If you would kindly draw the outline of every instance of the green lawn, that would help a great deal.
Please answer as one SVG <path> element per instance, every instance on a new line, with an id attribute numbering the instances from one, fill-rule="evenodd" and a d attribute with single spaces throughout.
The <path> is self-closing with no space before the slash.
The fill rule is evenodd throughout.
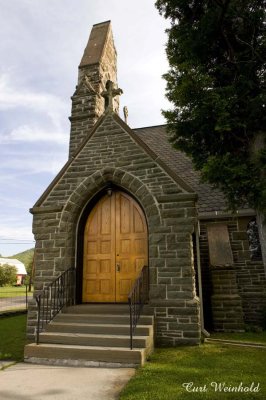
<path id="1" fill-rule="evenodd" d="M 8 360 L 23 361 L 23 356 L 24 346 L 26 343 L 26 314 L 21 315 L 0 317 L 0 360 Z"/>
<path id="2" fill-rule="evenodd" d="M 160 349 L 156 349 L 149 362 L 142 368 L 138 369 L 135 376 L 128 384 L 121 394 L 120 400 L 220 400 L 264 400 L 266 396 L 265 367 L 266 361 L 266 349 L 235 347 L 217 344 L 204 344 L 198 347 L 184 347 Z M 0 318 L 0 360 L 6 360 L 23 361 L 23 346 L 27 343 L 26 336 L 26 314 Z M 212 382 L 224 384 L 228 387 L 239 386 L 242 381 L 243 386 L 250 387 L 253 381 L 255 386 L 259 383 L 260 392 L 215 392 L 215 388 L 211 386 Z M 202 388 L 203 392 L 187 391 L 182 384 L 194 382 L 190 390 Z M 249 342 L 252 336 L 256 338 L 256 333 L 249 333 Z"/>
<path id="3" fill-rule="evenodd" d="M 212 344 L 204 344 L 198 347 L 184 347 L 161 349 L 156 349 L 149 362 L 142 368 L 138 369 L 136 376 L 132 378 L 121 394 L 120 400 L 200 400 L 204 399 L 209 400 L 237 400 L 266 399 L 266 393 L 265 371 L 266 355 L 266 349 L 244 348 Z M 239 386 L 241 382 L 249 388 L 253 381 L 255 385 L 260 384 L 260 391 L 256 393 L 231 392 L 217 391 L 211 386 L 213 382 L 224 384 L 228 387 L 233 386 Z M 193 382 L 188 392 L 183 384 Z M 199 392 L 191 391 L 196 388 L 201 388 L 206 391 Z"/>
<path id="4" fill-rule="evenodd" d="M 26 292 L 26 287 L 24 286 L 17 286 L 19 287 L 11 286 L 3 286 L 5 287 L 0 287 L 0 298 L 5 298 L 14 297 L 25 296 Z M 29 293 L 32 294 L 32 293 L 33 292 Z"/>
<path id="5" fill-rule="evenodd" d="M 262 331 L 263 332 L 253 332 L 233 333 L 211 333 L 210 339 L 211 338 L 216 339 L 235 340 L 235 341 L 250 342 L 265 344 L 266 342 L 266 331 Z"/>

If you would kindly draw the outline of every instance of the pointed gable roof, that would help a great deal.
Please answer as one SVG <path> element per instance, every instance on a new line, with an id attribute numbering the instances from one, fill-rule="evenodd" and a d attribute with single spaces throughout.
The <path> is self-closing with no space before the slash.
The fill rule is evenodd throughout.
<path id="1" fill-rule="evenodd" d="M 93 94 L 97 94 L 97 93 L 90 81 L 89 77 L 86 74 L 82 79 L 81 81 L 77 86 L 73 96 L 78 95 L 83 91 L 84 92 Z"/>
<path id="2" fill-rule="evenodd" d="M 71 165 L 79 155 L 98 129 L 102 125 L 106 118 L 110 117 L 110 114 L 114 120 L 134 141 L 136 143 L 144 150 L 146 154 L 162 168 L 166 173 L 170 177 L 176 182 L 179 187 L 187 193 L 195 194 L 195 190 L 189 186 L 183 179 L 179 177 L 177 173 L 167 166 L 167 165 L 136 133 L 114 112 L 102 115 L 81 144 L 72 158 L 68 160 L 68 161 L 54 179 L 42 195 L 35 204 L 33 208 L 36 207 L 40 207 L 48 196 L 51 191 Z"/>
<path id="3" fill-rule="evenodd" d="M 173 148 L 169 142 L 167 136 L 166 125 L 157 126 L 134 129 L 132 130 L 115 112 L 102 115 L 83 141 L 71 159 L 70 158 L 42 195 L 31 210 L 33 212 L 35 207 L 40 210 L 37 212 L 42 212 L 42 205 L 48 197 L 61 178 L 78 158 L 86 145 L 101 126 L 110 115 L 123 131 L 127 133 L 145 152 L 148 156 L 162 168 L 168 176 L 172 178 L 183 191 L 194 196 L 198 196 L 198 208 L 200 216 L 210 216 L 225 215 L 227 211 L 227 205 L 224 196 L 219 190 L 212 188 L 209 184 L 201 182 L 199 172 L 194 169 L 191 160 L 183 153 Z M 245 207 L 237 212 L 241 215 L 253 215 L 255 211 Z M 62 206 L 55 207 L 45 206 L 43 212 L 51 208 L 51 211 L 62 209 Z"/>

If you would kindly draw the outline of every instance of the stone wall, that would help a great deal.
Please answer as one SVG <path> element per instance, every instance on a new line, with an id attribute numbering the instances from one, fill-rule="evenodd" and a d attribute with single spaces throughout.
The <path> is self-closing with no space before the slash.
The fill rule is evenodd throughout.
<path id="1" fill-rule="evenodd" d="M 211 268 L 211 274 L 212 290 L 211 301 L 213 321 L 213 327 L 215 331 L 230 332 L 239 332 L 244 331 L 243 311 L 241 298 L 239 294 L 235 269 L 229 266 L 227 267 Z"/>
<path id="2" fill-rule="evenodd" d="M 79 68 L 78 84 L 72 99 L 72 108 L 70 120 L 71 122 L 71 129 L 69 151 L 69 157 L 73 156 L 78 147 L 87 135 L 89 131 L 104 112 L 104 98 L 100 95 L 105 89 L 106 81 L 110 80 L 117 85 L 117 57 L 113 39 L 111 27 L 110 26 L 104 39 L 105 43 L 103 53 L 97 63 L 89 64 L 83 63 Z M 115 112 L 119 113 L 119 95 L 114 100 L 114 108 Z"/>
<path id="3" fill-rule="evenodd" d="M 32 210 L 34 215 L 33 230 L 36 241 L 36 270 L 35 289 L 37 293 L 63 271 L 76 263 L 75 256 L 78 222 L 87 203 L 110 182 L 132 194 L 141 205 L 147 218 L 149 233 L 150 302 L 156 316 L 156 342 L 164 345 L 191 344 L 199 343 L 200 335 L 199 306 L 195 291 L 195 284 L 192 245 L 192 236 L 196 219 L 195 194 L 186 190 L 186 185 L 169 175 L 153 153 L 142 144 L 137 136 L 113 113 L 102 118 L 79 153 L 61 172 L 52 185 Z M 36 309 L 32 302 L 29 312 L 28 334 L 32 337 L 36 320 Z"/>
<path id="4" fill-rule="evenodd" d="M 263 317 L 263 313 L 266 309 L 266 283 L 264 267 L 262 261 L 258 259 L 253 261 L 251 259 L 251 254 L 249 250 L 249 245 L 247 233 L 247 226 L 249 222 L 254 217 L 243 217 L 219 219 L 219 221 L 227 224 L 229 232 L 230 242 L 233 254 L 234 264 L 234 269 L 236 276 L 238 291 L 241 298 L 244 315 L 244 323 L 256 325 L 261 323 Z M 217 219 L 212 219 L 208 220 L 201 220 L 200 225 L 200 247 L 204 304 L 205 325 L 208 330 L 213 328 L 212 320 L 211 299 L 212 291 L 211 272 L 209 266 L 209 260 L 207 236 L 207 224 L 217 221 Z"/>

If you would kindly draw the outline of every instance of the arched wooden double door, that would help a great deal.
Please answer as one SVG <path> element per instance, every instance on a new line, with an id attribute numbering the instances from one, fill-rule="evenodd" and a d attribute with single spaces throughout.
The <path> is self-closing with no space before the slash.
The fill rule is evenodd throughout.
<path id="1" fill-rule="evenodd" d="M 127 194 L 116 190 L 111 196 L 104 195 L 94 207 L 90 213 L 85 226 L 84 241 L 83 278 L 82 302 L 126 302 L 131 288 L 141 269 L 148 261 L 148 250 L 147 227 L 146 220 L 143 212 L 137 202 Z"/>

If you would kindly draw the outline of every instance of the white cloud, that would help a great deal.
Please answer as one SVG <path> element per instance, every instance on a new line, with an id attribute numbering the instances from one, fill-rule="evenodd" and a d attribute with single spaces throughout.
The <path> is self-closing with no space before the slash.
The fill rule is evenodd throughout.
<path id="1" fill-rule="evenodd" d="M 0 137 L 0 143 L 5 144 L 13 142 L 53 142 L 59 144 L 66 144 L 68 140 L 69 135 L 62 132 L 49 130 L 49 131 L 41 129 L 40 127 L 35 127 L 28 125 L 23 125 L 14 129 L 9 133 Z"/>
<path id="2" fill-rule="evenodd" d="M 0 251 L 4 244 L 15 242 L 24 242 L 29 241 L 29 242 L 34 240 L 31 227 L 31 223 L 32 217 L 28 211 L 28 206 L 25 210 L 24 214 L 7 215 L 3 213 L 0 214 L 1 218 L 0 229 Z M 29 243 L 28 247 L 32 247 Z"/>
<path id="3" fill-rule="evenodd" d="M 20 226 L 19 227 L 17 223 L 16 225 L 14 220 L 14 225 L 13 227 L 11 222 L 5 225 L 1 225 L 1 235 L 0 241 L 3 242 L 3 239 L 1 241 L 1 238 L 5 238 L 9 238 L 13 240 L 17 240 L 21 242 L 23 237 L 23 241 L 33 241 L 33 235 L 31 232 L 31 230 L 28 225 Z"/>
<path id="4" fill-rule="evenodd" d="M 2 195 L 1 193 L 0 198 L 0 210 L 4 211 L 7 206 L 10 208 L 18 210 L 23 210 L 28 207 L 29 207 L 29 202 L 22 199 L 18 202 L 16 197 L 8 195 L 9 194 Z M 17 219 L 14 215 L 13 219 L 14 223 Z M 5 215 L 4 213 L 0 211 L 0 215 Z M 3 221 L 3 216 L 1 216 L 1 221 Z M 11 217 L 8 218 L 12 218 L 12 215 Z"/>
<path id="5" fill-rule="evenodd" d="M 40 154 L 33 158 L 28 158 L 24 155 L 23 160 L 22 158 L 7 160 L 0 164 L 0 167 L 3 171 L 3 167 L 8 170 L 8 173 L 5 177 L 4 175 L 0 176 L 0 181 L 7 181 L 12 178 L 35 174 L 48 173 L 54 175 L 59 172 L 62 167 L 66 161 L 66 157 L 63 157 L 62 154 L 54 155 L 56 154 L 50 155 Z M 17 171 L 12 175 L 11 171 Z"/>
<path id="6" fill-rule="evenodd" d="M 6 73 L 0 75 L 0 110 L 6 110 L 14 108 L 29 108 L 36 111 L 46 111 L 51 109 L 55 110 L 59 112 L 65 111 L 66 103 L 62 99 L 57 96 L 51 94 L 38 92 L 33 92 L 26 88 L 17 87 L 15 81 Z"/>
<path id="7" fill-rule="evenodd" d="M 16 110 L 23 115 L 23 120 L 21 125 L 11 128 L 11 131 L 1 135 L 0 140 L 0 144 L 5 144 L 17 142 L 50 142 L 60 144 L 66 144 L 68 140 L 69 129 L 66 129 L 67 123 L 66 113 L 68 109 L 68 104 L 59 97 L 55 95 L 41 92 L 35 92 L 28 88 L 22 87 L 12 79 L 12 75 L 6 74 L 0 74 L 0 112 L 11 110 L 15 117 Z M 23 123 L 25 120 L 30 122 Z M 13 124 L 17 121 L 14 119 Z"/>

